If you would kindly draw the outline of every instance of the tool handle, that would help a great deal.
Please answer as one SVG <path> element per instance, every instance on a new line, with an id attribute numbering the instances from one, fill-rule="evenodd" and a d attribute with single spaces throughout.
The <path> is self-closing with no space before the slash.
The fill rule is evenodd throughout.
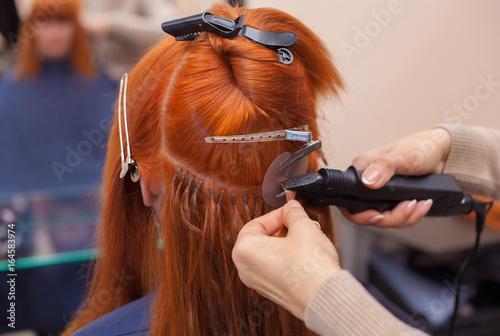
<path id="1" fill-rule="evenodd" d="M 369 210 L 375 210 L 381 212 L 394 209 L 399 203 L 399 201 L 380 201 L 358 200 L 351 200 L 347 199 L 317 196 L 311 197 L 298 193 L 296 198 L 307 200 L 307 203 L 313 205 L 332 205 L 345 208 L 351 213 L 354 214 Z M 468 214 L 472 211 L 473 203 L 473 198 L 469 195 L 465 195 L 461 202 L 457 203 L 453 203 L 446 199 L 442 199 L 434 201 L 432 206 L 426 216 L 444 216 Z"/>
<path id="2" fill-rule="evenodd" d="M 443 216 L 469 213 L 472 209 L 472 198 L 465 195 L 457 184 L 455 179 L 452 175 L 442 174 L 432 174 L 420 176 L 410 176 L 396 175 L 392 177 L 384 187 L 374 190 L 362 185 L 361 178 L 363 171 L 359 171 L 352 166 L 345 171 L 330 169 L 319 169 L 318 174 L 324 179 L 320 189 L 316 195 L 314 203 L 334 205 L 344 207 L 352 213 L 356 213 L 371 209 L 379 211 L 392 210 L 400 201 L 417 199 L 417 201 L 431 199 L 434 203 L 426 216 Z"/>

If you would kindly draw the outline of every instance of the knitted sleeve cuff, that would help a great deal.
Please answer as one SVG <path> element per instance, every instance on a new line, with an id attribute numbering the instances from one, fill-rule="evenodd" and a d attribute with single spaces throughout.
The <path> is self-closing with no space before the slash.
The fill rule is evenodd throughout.
<path id="1" fill-rule="evenodd" d="M 445 165 L 444 173 L 454 175 L 460 185 L 465 191 L 491 197 L 500 198 L 500 132 L 480 127 L 465 126 L 458 124 L 444 124 L 435 126 L 446 130 L 450 133 L 452 140 L 450 152 Z"/>
<path id="2" fill-rule="evenodd" d="M 421 331 L 413 328 L 403 323 L 389 312 L 369 294 L 361 284 L 348 272 L 343 270 L 335 274 L 326 281 L 306 308 L 305 321 L 307 327 L 320 335 L 338 335 L 363 336 L 367 335 L 378 336 L 417 336 L 426 335 Z"/>

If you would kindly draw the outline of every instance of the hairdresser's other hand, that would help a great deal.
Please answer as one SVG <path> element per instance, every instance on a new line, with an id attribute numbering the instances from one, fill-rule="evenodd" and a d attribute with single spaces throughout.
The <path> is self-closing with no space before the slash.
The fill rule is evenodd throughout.
<path id="1" fill-rule="evenodd" d="M 362 181 L 365 186 L 372 189 L 378 189 L 384 186 L 394 174 L 413 175 L 422 175 L 430 173 L 439 174 L 443 173 L 444 168 L 451 146 L 451 136 L 445 129 L 435 128 L 410 135 L 380 148 L 372 150 L 360 155 L 354 159 L 353 164 L 358 170 L 365 170 L 362 177 Z M 380 227 L 404 227 L 413 225 L 420 221 L 427 213 L 432 205 L 432 200 L 422 201 L 409 200 L 402 202 L 392 210 L 381 213 L 374 210 L 369 210 L 353 215 L 344 209 L 340 209 L 345 217 L 356 224 L 365 225 L 374 225 Z"/>
<path id="2" fill-rule="evenodd" d="M 245 225 L 240 232 L 232 253 L 233 260 L 238 270 L 239 276 L 243 283 L 288 310 L 303 321 L 307 305 L 325 281 L 340 269 L 337 251 L 329 239 L 308 216 L 297 201 L 291 200 L 283 207 L 253 220 Z M 278 237 L 277 235 L 284 225 L 288 227 L 287 237 Z"/>

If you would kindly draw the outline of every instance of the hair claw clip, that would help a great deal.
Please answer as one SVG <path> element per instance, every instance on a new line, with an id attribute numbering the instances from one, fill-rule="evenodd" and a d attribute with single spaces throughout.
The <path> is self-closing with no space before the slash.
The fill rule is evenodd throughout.
<path id="1" fill-rule="evenodd" d="M 217 16 L 209 12 L 204 12 L 199 14 L 164 22 L 162 24 L 163 31 L 175 37 L 176 41 L 192 41 L 201 34 L 206 33 L 212 33 L 225 38 L 233 38 L 238 34 L 267 47 L 276 50 L 278 54 L 280 62 L 284 64 L 291 64 L 293 61 L 293 54 L 286 48 L 294 46 L 298 40 L 297 35 L 292 32 L 275 32 L 263 31 L 249 26 L 243 25 L 245 16 L 241 14 L 237 19 L 233 20 Z"/>
<path id="2" fill-rule="evenodd" d="M 131 180 L 136 183 L 140 177 L 139 169 L 134 159 L 132 159 L 131 154 L 130 142 L 128 130 L 127 116 L 127 112 L 126 107 L 127 95 L 128 75 L 126 72 L 122 77 L 120 82 L 120 86 L 118 102 L 118 117 L 119 131 L 121 151 L 121 159 L 122 165 L 120 173 L 120 178 L 124 178 L 127 173 L 130 169 L 131 175 Z M 125 158 L 123 142 L 122 131 L 122 124 L 121 120 L 122 118 L 121 114 L 122 110 L 122 102 L 123 104 L 123 112 L 124 116 L 125 132 L 127 143 L 127 158 Z"/>
<path id="3" fill-rule="evenodd" d="M 194 39 L 200 34 L 209 32 L 216 34 L 222 37 L 235 37 L 243 27 L 244 15 L 242 15 L 235 20 L 219 17 L 209 12 L 204 12 L 202 13 L 164 22 L 162 24 L 163 31 L 175 37 L 176 41 L 189 41 Z"/>

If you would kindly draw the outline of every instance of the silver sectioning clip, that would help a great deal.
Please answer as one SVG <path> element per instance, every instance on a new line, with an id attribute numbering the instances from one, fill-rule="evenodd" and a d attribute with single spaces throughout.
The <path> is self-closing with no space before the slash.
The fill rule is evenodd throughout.
<path id="1" fill-rule="evenodd" d="M 284 140 L 300 141 L 309 142 L 312 140 L 312 134 L 308 131 L 308 127 L 309 126 L 306 125 L 295 128 L 277 131 L 257 133 L 251 134 L 240 135 L 220 136 L 211 136 L 205 138 L 205 142 L 210 143 L 231 143 L 254 142 L 279 141 Z"/>
<path id="2" fill-rule="evenodd" d="M 120 86 L 118 102 L 118 117 L 119 131 L 121 151 L 121 158 L 122 166 L 120 174 L 120 178 L 123 178 L 127 173 L 130 169 L 131 175 L 131 181 L 136 182 L 139 180 L 140 176 L 139 170 L 136 162 L 132 159 L 131 154 L 130 142 L 128 130 L 127 115 L 127 95 L 128 75 L 126 72 L 122 77 L 120 82 Z M 122 107 L 123 102 L 124 121 L 125 127 L 125 132 L 127 143 L 127 158 L 125 158 L 123 142 L 122 131 L 121 115 Z"/>
<path id="3" fill-rule="evenodd" d="M 279 141 L 286 140 L 307 142 L 298 151 L 280 165 L 280 171 L 284 170 L 295 162 L 308 155 L 316 150 L 321 148 L 322 144 L 321 140 L 317 140 L 313 141 L 312 134 L 309 130 L 308 124 L 295 128 L 276 131 L 241 135 L 219 136 L 210 136 L 205 138 L 206 143 L 233 143 L 256 142 Z"/>

